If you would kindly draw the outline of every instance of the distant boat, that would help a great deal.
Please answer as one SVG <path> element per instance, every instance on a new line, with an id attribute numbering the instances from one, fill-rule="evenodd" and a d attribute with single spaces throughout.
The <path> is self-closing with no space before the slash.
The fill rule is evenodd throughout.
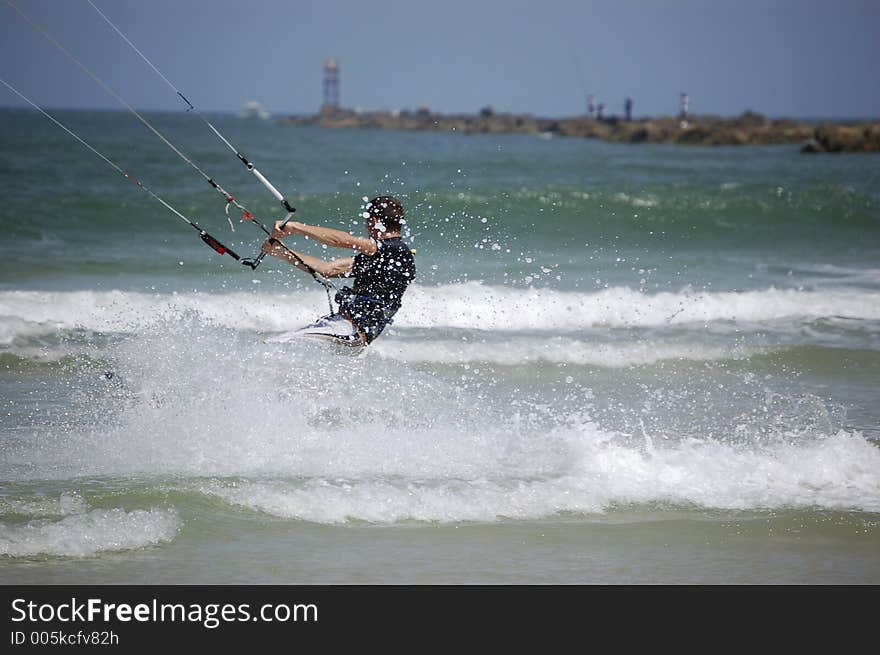
<path id="1" fill-rule="evenodd" d="M 257 119 L 266 120 L 270 118 L 270 114 L 262 106 L 258 101 L 253 100 L 244 104 L 238 114 L 240 118 L 249 119 Z"/>

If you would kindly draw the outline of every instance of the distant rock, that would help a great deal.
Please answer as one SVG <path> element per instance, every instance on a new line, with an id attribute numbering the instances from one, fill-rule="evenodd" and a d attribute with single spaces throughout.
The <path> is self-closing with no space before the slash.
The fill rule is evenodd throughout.
<path id="1" fill-rule="evenodd" d="M 835 124 L 826 121 L 818 126 L 811 137 L 803 147 L 801 152 L 810 153 L 866 152 L 880 152 L 880 122 L 869 124 Z"/>
<path id="2" fill-rule="evenodd" d="M 770 119 L 751 110 L 731 119 L 707 115 L 689 115 L 687 123 L 673 116 L 624 121 L 612 116 L 601 120 L 587 116 L 553 119 L 535 117 L 529 114 L 511 114 L 499 113 L 487 106 L 476 115 L 431 113 L 425 106 L 414 112 L 354 112 L 341 109 L 333 113 L 308 116 L 292 116 L 279 120 L 283 124 L 313 124 L 332 129 L 381 129 L 446 131 L 464 133 L 519 133 L 600 139 L 606 141 L 636 143 L 669 143 L 698 146 L 803 144 L 802 152 L 880 152 L 880 123 L 844 124 L 824 123 L 818 127 L 788 119 Z"/>

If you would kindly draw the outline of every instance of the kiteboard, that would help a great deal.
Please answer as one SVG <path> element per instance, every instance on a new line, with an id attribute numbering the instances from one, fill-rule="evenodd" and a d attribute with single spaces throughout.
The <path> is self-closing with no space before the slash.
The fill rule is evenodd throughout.
<path id="1" fill-rule="evenodd" d="M 340 314 L 335 313 L 321 317 L 314 322 L 302 328 L 268 338 L 266 343 L 280 343 L 289 342 L 299 339 L 317 340 L 335 346 L 339 347 L 340 351 L 346 354 L 355 355 L 363 351 L 366 346 L 352 323 Z"/>

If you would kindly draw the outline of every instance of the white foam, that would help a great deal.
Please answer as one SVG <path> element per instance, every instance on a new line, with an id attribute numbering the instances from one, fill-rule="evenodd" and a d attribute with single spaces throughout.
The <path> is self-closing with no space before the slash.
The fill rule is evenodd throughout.
<path id="1" fill-rule="evenodd" d="M 763 445 L 738 445 L 711 440 L 692 439 L 672 445 L 660 445 L 648 438 L 643 449 L 611 447 L 586 460 L 586 471 L 600 480 L 613 502 L 665 502 L 734 510 L 815 506 L 838 509 L 853 508 L 871 512 L 880 511 L 880 451 L 861 435 L 841 431 L 833 435 L 820 437 L 807 434 L 783 434 Z"/>
<path id="2" fill-rule="evenodd" d="M 880 285 L 880 268 L 859 268 L 847 267 L 830 264 L 820 264 L 812 265 L 800 263 L 791 264 L 791 269 L 800 274 L 807 273 L 817 277 L 809 279 L 812 285 L 822 284 L 839 286 L 840 285 L 868 285 L 875 286 Z M 779 263 L 784 266 L 784 263 Z"/>
<path id="3" fill-rule="evenodd" d="M 410 292 L 396 322 L 397 326 L 432 327 L 449 327 L 498 331 L 515 331 L 522 330 L 563 332 L 598 326 L 648 327 L 653 326 L 699 324 L 721 321 L 753 323 L 785 319 L 812 320 L 817 318 L 844 316 L 852 318 L 875 320 L 880 319 L 880 293 L 854 290 L 801 291 L 792 289 L 769 289 L 739 292 L 697 292 L 689 290 L 648 294 L 622 286 L 589 293 L 543 289 L 522 289 L 486 285 L 471 282 L 430 289 L 416 287 Z"/>
<path id="4" fill-rule="evenodd" d="M 625 343 L 610 343 L 594 342 L 565 337 L 513 337 L 503 340 L 484 341 L 438 340 L 415 341 L 396 339 L 377 340 L 370 348 L 382 357 L 409 363 L 459 364 L 474 362 L 484 362 L 500 365 L 526 365 L 541 362 L 560 364 L 587 365 L 616 368 L 650 364 L 668 360 L 712 361 L 747 357 L 759 351 L 732 347 L 713 347 L 695 343 L 666 343 L 656 340 Z"/>
<path id="5" fill-rule="evenodd" d="M 820 292 L 773 288 L 739 292 L 701 292 L 690 290 L 649 294 L 623 287 L 587 292 L 486 285 L 475 282 L 427 287 L 415 285 L 407 292 L 406 302 L 395 318 L 397 328 L 454 328 L 513 332 L 517 331 L 566 332 L 597 326 L 654 326 L 700 324 L 723 321 L 740 323 L 841 317 L 871 320 L 880 320 L 880 292 L 846 289 L 825 289 Z M 0 291 L 0 344 L 7 344 L 17 337 L 38 335 L 63 329 L 84 329 L 102 333 L 135 333 L 191 311 L 214 325 L 264 332 L 287 332 L 309 323 L 324 310 L 325 300 L 320 291 L 304 291 L 287 294 L 231 293 L 191 293 L 157 294 L 115 291 L 105 292 L 83 291 L 74 292 Z"/>
<path id="6" fill-rule="evenodd" d="M 0 457 L 0 478 L 7 480 L 71 479 L 94 476 L 129 477 L 240 478 L 236 487 L 222 481 L 199 490 L 252 509 L 286 517 L 333 523 L 348 520 L 391 522 L 406 520 L 443 521 L 541 517 L 568 512 L 600 512 L 618 503 L 671 503 L 728 509 L 814 506 L 880 512 L 880 451 L 859 433 L 825 433 L 811 421 L 788 420 L 771 435 L 769 425 L 730 425 L 730 442 L 653 434 L 653 440 L 614 432 L 588 420 L 594 396 L 572 384 L 551 408 L 531 403 L 527 393 L 508 399 L 474 381 L 467 382 L 401 363 L 368 348 L 363 357 L 339 357 L 318 343 L 265 344 L 235 329 L 213 326 L 191 316 L 112 344 L 111 352 L 120 394 L 88 394 L 68 426 L 61 421 L 7 441 Z M 72 531 L 104 515 L 91 512 L 66 517 Z M 693 435 L 700 436 L 700 418 L 723 436 L 709 405 L 705 417 L 693 417 Z M 617 365 L 627 357 L 642 361 L 654 354 L 615 352 L 608 361 Z M 135 540 L 146 543 L 160 534 L 158 519 Z M 45 534 L 52 527 L 36 522 L 30 532 Z M 667 410 L 659 399 L 655 411 Z"/>
<path id="7" fill-rule="evenodd" d="M 389 523 L 409 520 L 438 522 L 495 521 L 503 518 L 534 519 L 566 513 L 588 514 L 601 513 L 613 505 L 665 503 L 728 510 L 749 510 L 814 507 L 880 511 L 880 451 L 859 436 L 843 433 L 804 445 L 782 441 L 763 449 L 739 448 L 717 442 L 697 440 L 661 448 L 649 442 L 642 448 L 624 444 L 588 427 L 582 433 L 568 435 L 572 461 L 549 475 L 517 475 L 508 470 L 506 476 L 409 478 L 389 477 L 312 479 L 303 481 L 239 481 L 232 484 L 217 481 L 201 485 L 197 490 L 233 504 L 280 517 L 323 523 L 358 521 Z"/>
<path id="8" fill-rule="evenodd" d="M 129 513 L 120 508 L 107 509 L 95 509 L 83 514 L 70 515 L 57 521 L 41 519 L 33 520 L 23 525 L 9 525 L 0 523 L 0 555 L 19 557 L 42 555 L 84 557 L 107 551 L 131 550 L 171 541 L 179 531 L 180 521 L 176 511 L 169 509 L 134 510 Z"/>
<path id="9" fill-rule="evenodd" d="M 16 339 L 25 338 L 38 337 L 55 333 L 66 327 L 62 324 L 54 321 L 39 322 L 12 315 L 4 315 L 0 314 L 0 346 L 10 346 Z"/>
<path id="10" fill-rule="evenodd" d="M 630 204 L 635 207 L 654 207 L 658 205 L 658 198 L 651 196 L 643 197 L 633 196 L 623 193 L 617 193 L 613 198 L 621 202 Z"/>
<path id="11" fill-rule="evenodd" d="M 0 291 L 0 325 L 8 326 L 0 334 L 7 338 L 9 334 L 15 335 L 16 326 L 22 326 L 22 337 L 62 329 L 83 329 L 101 333 L 133 333 L 147 327 L 158 325 L 169 318 L 192 311 L 213 324 L 253 330 L 285 330 L 314 318 L 321 296 L 313 292 L 304 292 L 302 296 L 274 295 L 268 297 L 251 293 L 151 293 L 112 291 L 104 292 L 86 291 L 64 292 L 32 291 Z"/>

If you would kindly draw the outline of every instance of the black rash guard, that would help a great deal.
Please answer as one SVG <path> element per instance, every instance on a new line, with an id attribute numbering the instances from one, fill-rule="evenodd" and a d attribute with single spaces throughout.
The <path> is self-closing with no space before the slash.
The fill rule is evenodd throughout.
<path id="1" fill-rule="evenodd" d="M 363 334 L 368 344 L 375 339 L 391 321 L 401 305 L 403 293 L 415 276 L 416 270 L 412 252 L 399 236 L 377 241 L 377 251 L 371 255 L 360 253 L 355 256 L 350 276 L 354 278 L 352 288 L 342 288 L 335 296 L 341 313 L 350 319 Z"/>

